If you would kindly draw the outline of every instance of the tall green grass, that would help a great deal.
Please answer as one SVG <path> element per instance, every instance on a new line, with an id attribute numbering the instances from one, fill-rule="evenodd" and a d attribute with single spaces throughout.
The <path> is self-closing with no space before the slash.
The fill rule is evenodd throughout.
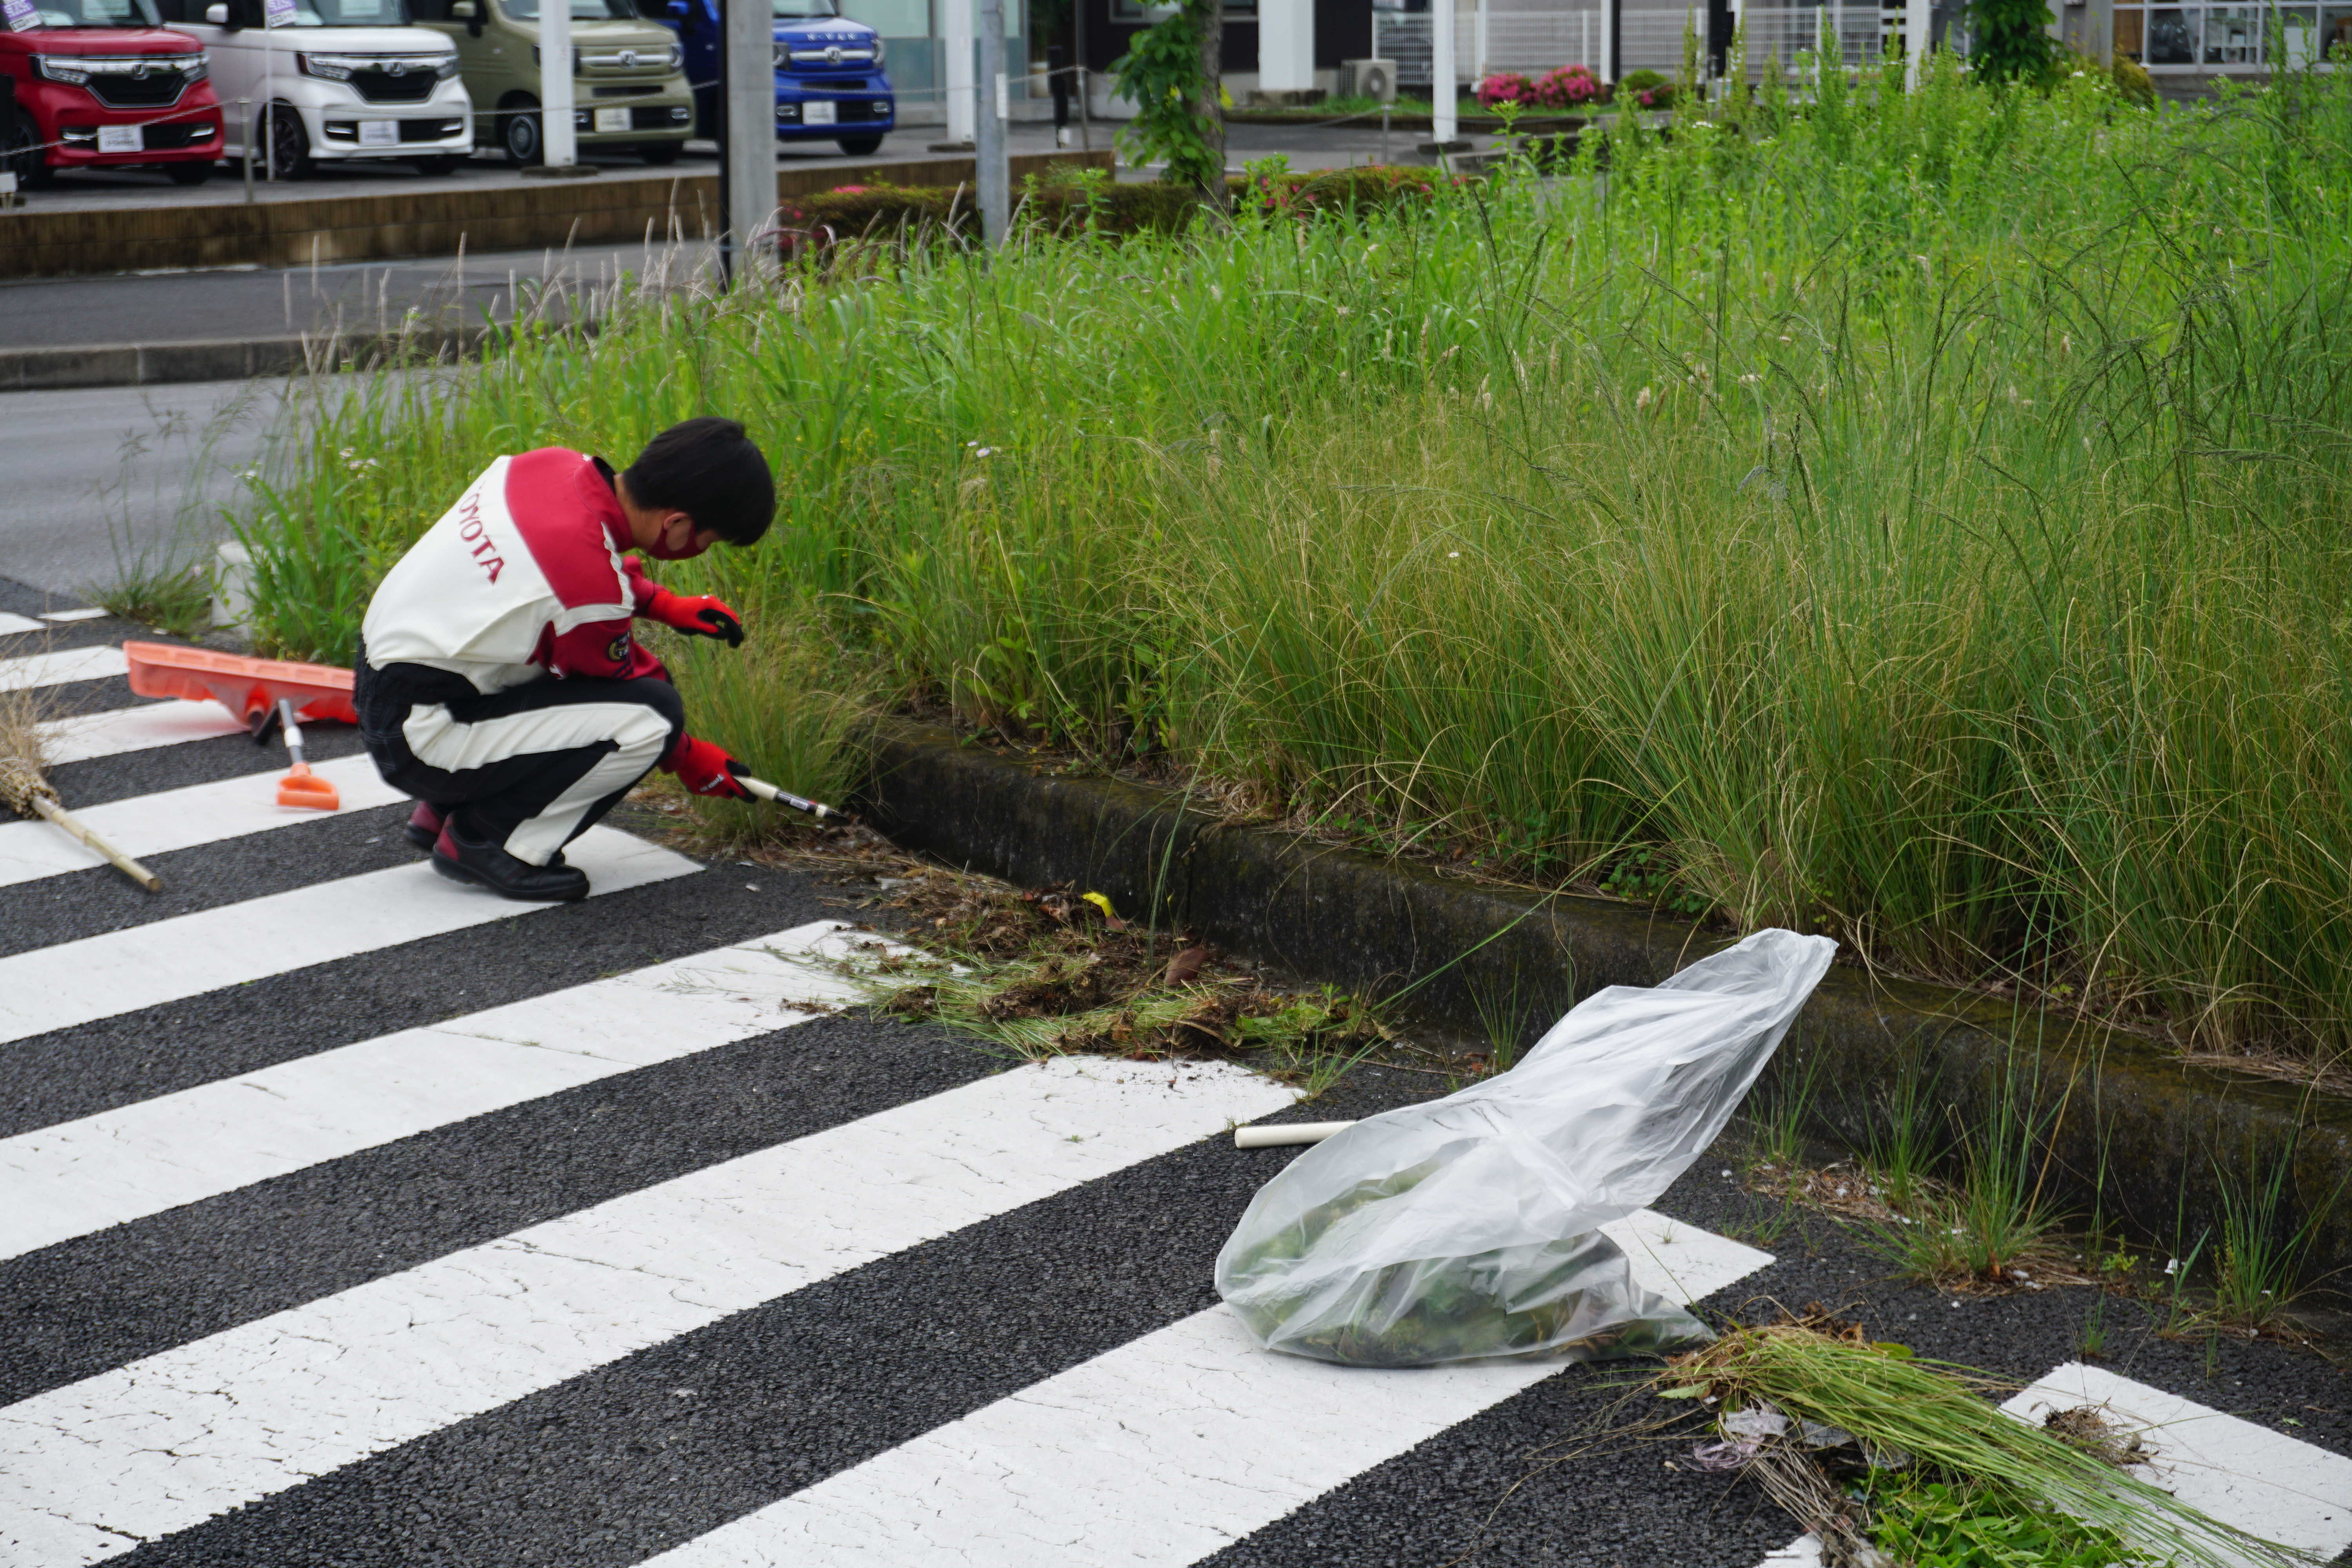
<path id="1" fill-rule="evenodd" d="M 776 462 L 785 496 L 774 535 L 679 573 L 780 614 L 814 598 L 835 636 L 973 722 L 1111 752 L 1158 747 L 1288 809 L 1328 813 L 1557 877 L 1603 873 L 1636 847 L 1731 921 L 1824 929 L 1901 970 L 1959 980 L 2019 970 L 2169 1026 L 2184 1046 L 2338 1057 L 2352 1039 L 2352 72 L 2291 79 L 2208 110 L 2139 111 L 2083 78 L 2045 97 L 1977 88 L 1942 58 L 1916 95 L 1874 77 L 1796 106 L 1777 91 L 1681 121 L 1671 142 L 1629 126 L 1558 180 L 1510 175 L 1404 211 L 1260 223 L 1169 238 L 1046 240 L 996 256 L 872 250 L 723 300 L 670 296 L 620 309 L 593 343 L 534 331 L 470 375 L 383 384 L 318 428 L 310 458 L 241 519 L 286 650 L 346 658 L 366 584 L 494 454 L 552 442 L 626 457 L 666 423 L 709 409 L 744 417 Z"/>

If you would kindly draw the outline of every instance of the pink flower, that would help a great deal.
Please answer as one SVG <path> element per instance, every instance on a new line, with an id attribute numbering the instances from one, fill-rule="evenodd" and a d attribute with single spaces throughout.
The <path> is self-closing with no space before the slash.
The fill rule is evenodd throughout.
<path id="1" fill-rule="evenodd" d="M 1490 109 L 1503 103 L 1527 103 L 1533 100 L 1534 87 L 1524 75 L 1515 72 L 1497 72 L 1488 76 L 1478 84 L 1476 96 L 1480 105 Z"/>

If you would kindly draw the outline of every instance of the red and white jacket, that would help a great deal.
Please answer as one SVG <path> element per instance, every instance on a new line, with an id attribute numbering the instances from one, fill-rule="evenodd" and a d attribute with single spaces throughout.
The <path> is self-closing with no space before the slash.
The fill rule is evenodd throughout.
<path id="1" fill-rule="evenodd" d="M 561 448 L 543 448 L 496 460 L 387 574 L 372 599 L 362 626 L 365 658 L 373 669 L 408 662 L 460 674 L 485 695 L 549 676 L 625 679 L 663 673 L 659 662 L 635 642 L 630 624 L 656 592 L 636 559 L 621 554 L 631 541 L 625 516 L 604 467 L 583 454 Z"/>

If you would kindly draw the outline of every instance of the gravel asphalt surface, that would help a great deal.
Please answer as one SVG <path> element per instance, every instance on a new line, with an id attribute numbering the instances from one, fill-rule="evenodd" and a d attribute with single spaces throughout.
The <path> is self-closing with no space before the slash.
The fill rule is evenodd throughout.
<path id="1" fill-rule="evenodd" d="M 1240 1152 L 1223 1135 L 1193 1139 L 690 1327 L 311 1474 L 270 1481 L 197 1522 L 152 1533 L 126 1526 L 89 1551 L 41 1544 L 55 1520 L 99 1504 L 14 1490 L 0 1462 L 0 1563 L 41 1568 L 107 1559 L 137 1565 L 619 1565 L 639 1563 L 1215 1306 L 1209 1265 L 1250 1196 L 1294 1151 Z M 1006 1064 L 938 1028 L 847 1013 L 751 1034 L 368 1145 L 0 1260 L 0 1450 L 74 1399 L 170 1398 L 121 1371 L 202 1352 L 208 1337 L 397 1282 L 397 1276 L 605 1204 L 614 1206 L 786 1144 L 865 1127 L 998 1078 Z M 0 1049 L 0 1191 L 47 1131 L 271 1067 L 293 1068 L 352 1043 L 520 1002 L 819 920 L 858 920 L 869 889 L 721 861 L 576 905 L 353 952 L 334 961 L 16 1039 Z M 1680 1463 L 1696 1437 L 1583 1442 L 1621 1416 L 1637 1365 L 1570 1366 L 1270 1513 L 1216 1551 L 1173 1555 L 1113 1527 L 1024 1561 L 1280 1568 L 1554 1564 L 1594 1568 L 1752 1568 L 1798 1531 L 1748 1483 Z M 1679 1222 L 1767 1249 L 1775 1259 L 1704 1303 L 1722 1314 L 1822 1302 L 1917 1351 L 2030 1381 L 2078 1356 L 2095 1296 L 2079 1289 L 1966 1298 L 1898 1282 L 1852 1230 L 1743 1192 L 1721 1151 L 1696 1164 L 1655 1207 Z M 152 899 L 98 868 L 0 886 L 0 960 L 72 988 L 75 944 L 130 932 L 165 954 L 192 917 L 392 867 L 430 878 L 397 836 L 404 806 L 326 816 L 154 857 L 167 892 Z M 2271 1342 L 2164 1337 L 2150 1308 L 2108 1298 L 2104 1367 L 2336 1455 L 2352 1455 L 2352 1385 L 2323 1358 Z M 69 764 L 54 774 L 69 807 L 280 771 L 283 757 L 234 736 Z M 1351 1118 L 1440 1092 L 1439 1078 L 1369 1067 L 1276 1121 Z M 0 659 L 139 635 L 118 622 L 0 636 Z M 895 1564 L 947 1560 L 897 1548 L 887 1519 L 866 1552 L 795 1559 Z M 92 712 L 135 701 L 119 679 L 58 689 L 64 706 Z M 0 612 L 36 614 L 56 602 L 0 581 Z M 173 1465 L 207 1450 L 200 1421 L 168 1438 Z M 323 724 L 310 732 L 317 755 L 348 754 L 355 738 Z M 170 1479 L 132 1467 L 125 1496 Z M 1007 1561 L 975 1534 L 969 1562 Z M 471 1332 L 460 1320 L 404 1332 Z M 1285 1412 L 1260 1412 L 1278 1442 Z"/>

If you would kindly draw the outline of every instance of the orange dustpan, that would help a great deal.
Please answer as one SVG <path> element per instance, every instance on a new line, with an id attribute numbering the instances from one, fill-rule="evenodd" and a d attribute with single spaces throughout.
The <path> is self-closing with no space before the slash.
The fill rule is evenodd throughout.
<path id="1" fill-rule="evenodd" d="M 218 701 L 250 728 L 257 728 L 283 701 L 290 702 L 296 718 L 314 721 L 358 722 L 352 701 L 353 677 L 352 670 L 317 665 L 264 659 L 203 649 L 134 641 L 123 644 L 131 689 L 140 695 Z"/>
<path id="2" fill-rule="evenodd" d="M 316 775 L 308 765 L 304 753 L 302 738 L 291 699 L 279 699 L 278 711 L 292 764 L 290 772 L 279 781 L 276 800 L 280 806 L 313 808 L 331 811 L 340 809 L 339 792 L 331 782 Z"/>

